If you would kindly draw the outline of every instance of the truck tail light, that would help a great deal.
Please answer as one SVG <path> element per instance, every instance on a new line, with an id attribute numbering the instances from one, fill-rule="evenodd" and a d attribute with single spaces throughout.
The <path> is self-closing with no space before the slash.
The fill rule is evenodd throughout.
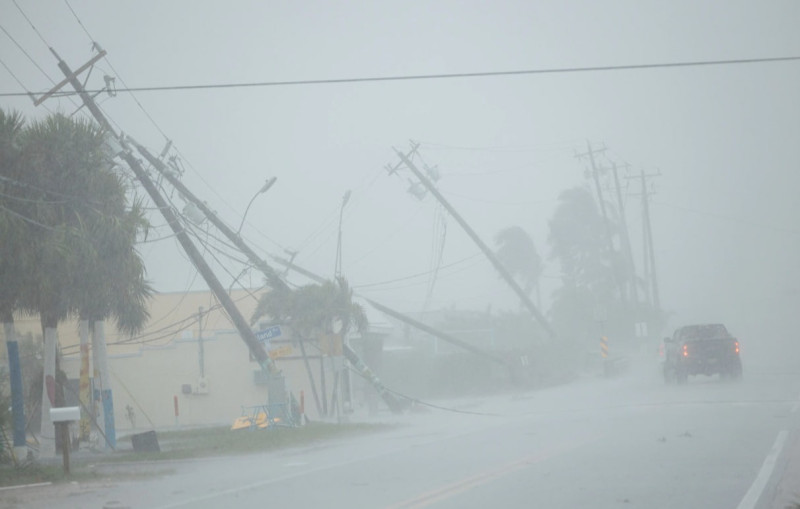
<path id="1" fill-rule="evenodd" d="M 688 345 L 683 345 L 682 351 L 682 355 L 685 357 L 688 357 L 689 355 L 688 349 Z"/>
<path id="2" fill-rule="evenodd" d="M 735 343 L 735 353 L 738 354 L 740 353 L 740 348 L 739 343 L 737 340 Z"/>

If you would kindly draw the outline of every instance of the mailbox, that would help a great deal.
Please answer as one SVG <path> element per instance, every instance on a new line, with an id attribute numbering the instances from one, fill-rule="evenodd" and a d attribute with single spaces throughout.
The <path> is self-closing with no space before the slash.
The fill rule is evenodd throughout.
<path id="1" fill-rule="evenodd" d="M 68 407 L 50 408 L 50 418 L 53 423 L 80 421 L 80 407 L 77 406 L 73 407 Z"/>

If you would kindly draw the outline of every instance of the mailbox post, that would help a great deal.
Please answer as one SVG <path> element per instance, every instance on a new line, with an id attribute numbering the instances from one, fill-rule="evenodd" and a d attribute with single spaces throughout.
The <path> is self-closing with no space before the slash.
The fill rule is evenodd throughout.
<path id="1" fill-rule="evenodd" d="M 70 474 L 69 459 L 69 455 L 70 443 L 68 430 L 70 422 L 76 422 L 80 420 L 80 407 L 77 406 L 73 407 L 59 407 L 50 409 L 50 417 L 61 436 L 61 443 L 64 474 Z"/>

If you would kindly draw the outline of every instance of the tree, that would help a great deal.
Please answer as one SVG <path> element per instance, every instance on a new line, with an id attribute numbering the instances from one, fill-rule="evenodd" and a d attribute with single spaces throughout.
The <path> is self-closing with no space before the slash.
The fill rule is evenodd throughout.
<path id="1" fill-rule="evenodd" d="M 539 280 L 542 270 L 542 261 L 533 241 L 527 232 L 519 226 L 513 226 L 498 232 L 495 236 L 495 243 L 498 247 L 496 254 L 498 259 L 512 275 L 519 278 L 522 282 L 524 292 L 529 295 L 533 288 L 538 287 Z"/>
<path id="2" fill-rule="evenodd" d="M 3 274 L 3 280 L 0 286 L 0 318 L 3 322 L 7 340 L 13 340 L 13 312 L 17 309 L 20 292 L 23 287 L 27 271 L 25 267 L 28 258 L 24 250 L 28 245 L 24 240 L 28 234 L 28 229 L 31 225 L 25 221 L 25 216 L 17 211 L 26 204 L 22 185 L 19 162 L 21 153 L 20 142 L 20 134 L 24 126 L 24 121 L 18 113 L 7 113 L 0 109 L 0 240 L 0 274 Z"/>
<path id="3" fill-rule="evenodd" d="M 550 259 L 555 259 L 559 262 L 564 284 L 590 288 L 600 291 L 613 291 L 614 280 L 609 261 L 610 256 L 605 238 L 603 219 L 590 192 L 583 187 L 575 187 L 561 193 L 556 211 L 549 222 L 549 232 L 548 241 L 551 247 Z"/>
<path id="4" fill-rule="evenodd" d="M 581 186 L 562 192 L 555 212 L 549 223 L 548 241 L 551 248 L 550 258 L 558 261 L 561 268 L 562 286 L 556 291 L 550 312 L 554 325 L 566 337 L 576 341 L 590 337 L 599 337 L 603 331 L 598 330 L 597 322 L 605 322 L 618 315 L 621 308 L 614 273 L 618 253 L 610 253 L 605 235 L 605 225 L 591 192 Z"/>
<path id="5" fill-rule="evenodd" d="M 353 293 L 344 277 L 338 277 L 334 281 L 328 280 L 321 284 L 310 284 L 292 290 L 282 282 L 276 284 L 271 279 L 270 283 L 271 289 L 262 294 L 251 319 L 253 324 L 266 315 L 275 321 L 290 326 L 294 334 L 303 339 L 315 339 L 321 335 L 334 332 L 334 326 L 337 322 L 341 324 L 336 332 L 344 336 L 353 327 L 360 332 L 366 329 L 367 321 L 363 307 L 352 300 Z"/>
<path id="6" fill-rule="evenodd" d="M 98 325 L 108 316 L 114 316 L 121 331 L 132 332 L 143 326 L 147 316 L 146 302 L 150 289 L 144 278 L 144 266 L 134 248 L 137 233 L 145 226 L 141 207 L 137 202 L 129 209 L 126 204 L 126 189 L 120 176 L 114 172 L 104 150 L 105 134 L 96 125 L 57 114 L 33 123 L 18 134 L 19 154 L 13 179 L 21 188 L 14 197 L 20 203 L 15 213 L 25 221 L 27 227 L 20 238 L 26 254 L 25 284 L 17 295 L 16 306 L 25 311 L 39 314 L 44 334 L 43 433 L 52 433 L 52 425 L 49 421 L 49 407 L 55 399 L 56 329 L 58 322 L 72 315 L 95 319 Z"/>
<path id="7" fill-rule="evenodd" d="M 328 280 L 321 284 L 311 284 L 292 290 L 274 274 L 268 278 L 270 289 L 261 295 L 251 320 L 253 325 L 262 317 L 269 317 L 275 322 L 289 326 L 295 338 L 299 343 L 305 362 L 318 412 L 324 413 L 316 389 L 305 351 L 305 343 L 312 343 L 323 352 L 323 340 L 335 335 L 339 342 L 353 328 L 364 333 L 368 324 L 364 309 L 357 303 L 353 301 L 353 293 L 345 278 L 337 277 L 334 281 Z"/>

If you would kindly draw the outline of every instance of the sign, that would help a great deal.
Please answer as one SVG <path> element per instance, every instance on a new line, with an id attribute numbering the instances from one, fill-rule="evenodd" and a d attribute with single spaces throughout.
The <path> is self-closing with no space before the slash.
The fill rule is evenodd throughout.
<path id="1" fill-rule="evenodd" d="M 609 358 L 608 357 L 608 350 L 609 352 L 608 343 L 608 337 L 604 336 L 600 338 L 601 340 L 600 347 L 601 345 L 601 355 L 603 359 Z"/>
<path id="2" fill-rule="evenodd" d="M 286 356 L 291 354 L 293 350 L 290 345 L 285 345 L 268 351 L 268 355 L 273 360 L 277 358 Z"/>
<path id="3" fill-rule="evenodd" d="M 270 339 L 280 336 L 282 334 L 280 326 L 276 325 L 274 326 L 268 327 L 259 331 L 254 332 L 257 340 L 262 343 L 268 343 Z"/>

